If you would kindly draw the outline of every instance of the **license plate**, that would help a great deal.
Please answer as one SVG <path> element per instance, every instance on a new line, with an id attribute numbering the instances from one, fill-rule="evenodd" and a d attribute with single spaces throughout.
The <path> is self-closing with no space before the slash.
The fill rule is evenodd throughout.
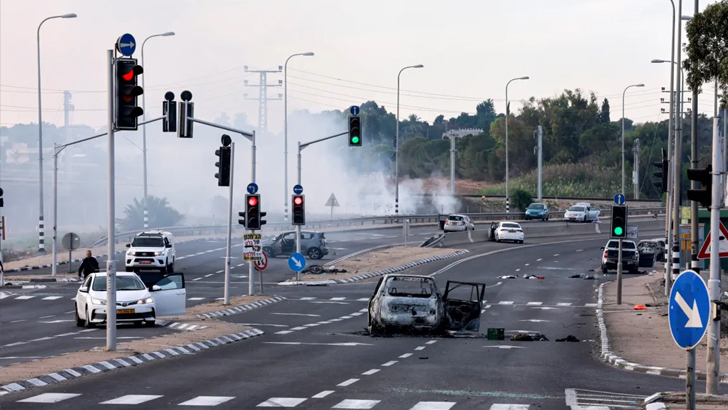
<path id="1" fill-rule="evenodd" d="M 516 231 L 514 230 L 509 230 L 509 233 L 516 233 Z"/>
<path id="2" fill-rule="evenodd" d="M 130 314 L 135 312 L 134 309 L 117 309 L 116 312 L 118 314 Z"/>
<path id="3" fill-rule="evenodd" d="M 153 261 L 144 260 L 139 262 L 141 263 L 139 264 L 151 264 L 152 262 Z"/>
<path id="4" fill-rule="evenodd" d="M 574 220 L 577 218 L 575 217 L 570 217 L 570 219 Z"/>

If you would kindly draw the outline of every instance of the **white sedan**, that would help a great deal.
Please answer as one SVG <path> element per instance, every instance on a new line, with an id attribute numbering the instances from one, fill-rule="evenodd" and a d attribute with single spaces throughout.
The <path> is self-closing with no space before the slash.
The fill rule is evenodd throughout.
<path id="1" fill-rule="evenodd" d="M 126 322 L 141 325 L 143 321 L 148 326 L 154 326 L 157 316 L 171 316 L 184 314 L 186 305 L 186 290 L 182 274 L 168 274 L 148 288 L 136 273 L 116 272 L 116 314 L 117 322 L 122 323 Z M 107 316 L 107 272 L 97 272 L 89 275 L 84 281 L 78 290 L 75 300 L 75 311 L 76 325 L 80 327 L 92 327 L 106 322 Z"/>
<path id="2" fill-rule="evenodd" d="M 459 231 L 463 231 L 474 230 L 475 228 L 473 223 L 468 216 L 458 214 L 448 215 L 447 221 L 446 219 L 443 230 L 446 232 Z"/>
<path id="3" fill-rule="evenodd" d="M 513 241 L 519 243 L 524 243 L 524 233 L 522 228 L 519 223 L 511 222 L 499 222 L 495 228 L 493 233 L 495 241 L 499 242 L 504 241 Z"/>

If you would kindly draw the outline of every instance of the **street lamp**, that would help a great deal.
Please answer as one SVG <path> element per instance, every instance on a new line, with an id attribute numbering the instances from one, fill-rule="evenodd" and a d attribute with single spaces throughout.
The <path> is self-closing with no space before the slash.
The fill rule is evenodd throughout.
<path id="1" fill-rule="evenodd" d="M 505 146 L 506 168 L 506 212 L 509 213 L 510 207 L 509 184 L 509 166 L 508 143 L 508 119 L 509 115 L 508 98 L 508 87 L 511 82 L 518 80 L 527 80 L 530 78 L 528 76 L 525 76 L 512 79 L 506 84 L 505 95 L 506 93 L 506 108 L 505 131 Z"/>
<path id="2" fill-rule="evenodd" d="M 288 116 L 287 115 L 287 64 L 290 59 L 296 56 L 314 56 L 314 52 L 305 52 L 303 53 L 297 53 L 290 56 L 286 59 L 284 66 L 284 221 L 288 221 L 288 164 L 287 160 L 288 156 L 288 146 L 287 123 Z"/>
<path id="3" fill-rule="evenodd" d="M 51 19 L 60 18 L 75 18 L 78 16 L 74 13 L 68 13 L 68 14 L 53 16 L 46 18 L 39 24 L 37 31 L 37 61 L 38 83 L 38 110 L 39 146 L 39 193 L 40 191 L 39 199 L 39 246 L 38 253 L 42 254 L 46 254 L 44 243 L 44 215 L 43 210 L 44 206 L 43 201 L 43 159 L 42 120 L 41 95 L 41 76 L 40 53 L 40 31 L 42 24 Z"/>
<path id="4" fill-rule="evenodd" d="M 402 72 L 407 69 L 414 68 L 421 68 L 425 67 L 421 64 L 417 64 L 419 65 L 407 66 L 401 69 L 398 74 L 397 85 L 397 102 L 396 125 L 395 150 L 395 215 L 398 215 L 399 205 L 399 169 L 398 164 L 399 142 L 399 111 L 400 89 L 400 77 Z"/>
<path id="5" fill-rule="evenodd" d="M 623 92 L 622 107 L 622 146 L 621 150 L 622 158 L 622 185 L 621 192 L 624 196 L 625 190 L 624 191 L 625 182 L 625 154 L 624 150 L 625 134 L 625 110 L 624 106 L 625 94 L 628 89 L 632 87 L 644 87 L 644 84 L 635 84 L 626 87 Z"/>
<path id="6" fill-rule="evenodd" d="M 149 228 L 148 220 L 149 222 L 148 213 L 148 201 L 147 168 L 147 159 L 146 136 L 146 123 L 143 126 L 143 145 L 142 149 L 143 155 L 143 169 L 144 191 L 144 230 Z M 170 36 L 174 36 L 175 32 L 164 32 L 166 33 L 157 34 L 149 36 L 143 41 L 141 49 L 141 64 L 144 68 L 144 46 L 148 40 L 154 37 Z M 143 121 L 146 122 L 146 114 L 145 97 L 146 93 L 142 93 L 143 115 Z M 146 75 L 142 75 L 142 88 L 145 89 L 145 81 Z"/>

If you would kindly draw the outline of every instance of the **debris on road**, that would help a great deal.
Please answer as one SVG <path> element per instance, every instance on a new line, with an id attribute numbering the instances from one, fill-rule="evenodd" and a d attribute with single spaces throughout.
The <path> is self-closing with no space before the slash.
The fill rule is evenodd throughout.
<path id="1" fill-rule="evenodd" d="M 554 340 L 557 342 L 580 342 L 580 340 L 574 336 L 572 335 L 568 335 L 567 337 Z"/>
<path id="2" fill-rule="evenodd" d="M 545 335 L 538 333 L 531 334 L 525 333 L 514 333 L 511 337 L 510 341 L 547 341 L 549 340 Z"/>
<path id="3" fill-rule="evenodd" d="M 524 273 L 524 279 L 533 279 L 542 280 L 546 278 L 542 276 L 529 275 L 525 275 Z"/>
<path id="4" fill-rule="evenodd" d="M 638 304 L 633 307 L 633 310 L 647 310 L 647 307 L 643 306 L 645 305 Z"/>
<path id="5" fill-rule="evenodd" d="M 516 275 L 506 275 L 498 277 L 500 279 L 515 279 L 519 277 Z"/>
<path id="6" fill-rule="evenodd" d="M 339 269 L 334 266 L 328 267 L 321 265 L 309 265 L 300 273 L 321 274 L 331 274 L 348 273 L 347 269 Z"/>

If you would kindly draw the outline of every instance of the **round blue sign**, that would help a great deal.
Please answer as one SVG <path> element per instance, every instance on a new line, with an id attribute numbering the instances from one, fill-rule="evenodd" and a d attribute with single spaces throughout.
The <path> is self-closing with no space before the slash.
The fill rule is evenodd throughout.
<path id="1" fill-rule="evenodd" d="M 136 43 L 134 37 L 130 34 L 126 33 L 121 36 L 117 41 L 116 45 L 117 51 L 121 54 L 125 56 L 131 56 L 134 52 L 136 47 Z"/>
<path id="2" fill-rule="evenodd" d="M 355 116 L 359 115 L 360 110 L 359 106 L 351 106 L 349 111 L 351 115 Z"/>
<path id="3" fill-rule="evenodd" d="M 294 253 L 289 257 L 288 264 L 290 269 L 296 272 L 302 271 L 306 267 L 306 262 L 305 258 L 302 254 L 298 253 Z"/>
<path id="4" fill-rule="evenodd" d="M 247 187 L 247 192 L 252 195 L 256 194 L 258 191 L 258 185 L 254 183 L 250 183 Z"/>
<path id="5" fill-rule="evenodd" d="M 303 191 L 303 187 L 300 185 L 298 184 L 293 187 L 293 192 L 298 195 L 300 195 Z"/>
<path id="6" fill-rule="evenodd" d="M 624 205 L 626 201 L 625 202 L 625 197 L 624 195 L 620 193 L 621 194 L 616 194 L 614 197 L 614 201 L 616 205 Z"/>
<path id="7" fill-rule="evenodd" d="M 702 278 L 695 271 L 687 270 L 679 275 L 673 285 L 670 296 L 668 308 L 668 316 L 671 333 L 674 340 L 679 347 L 688 350 L 693 348 L 704 338 L 710 319 L 711 304 L 706 284 Z"/>

